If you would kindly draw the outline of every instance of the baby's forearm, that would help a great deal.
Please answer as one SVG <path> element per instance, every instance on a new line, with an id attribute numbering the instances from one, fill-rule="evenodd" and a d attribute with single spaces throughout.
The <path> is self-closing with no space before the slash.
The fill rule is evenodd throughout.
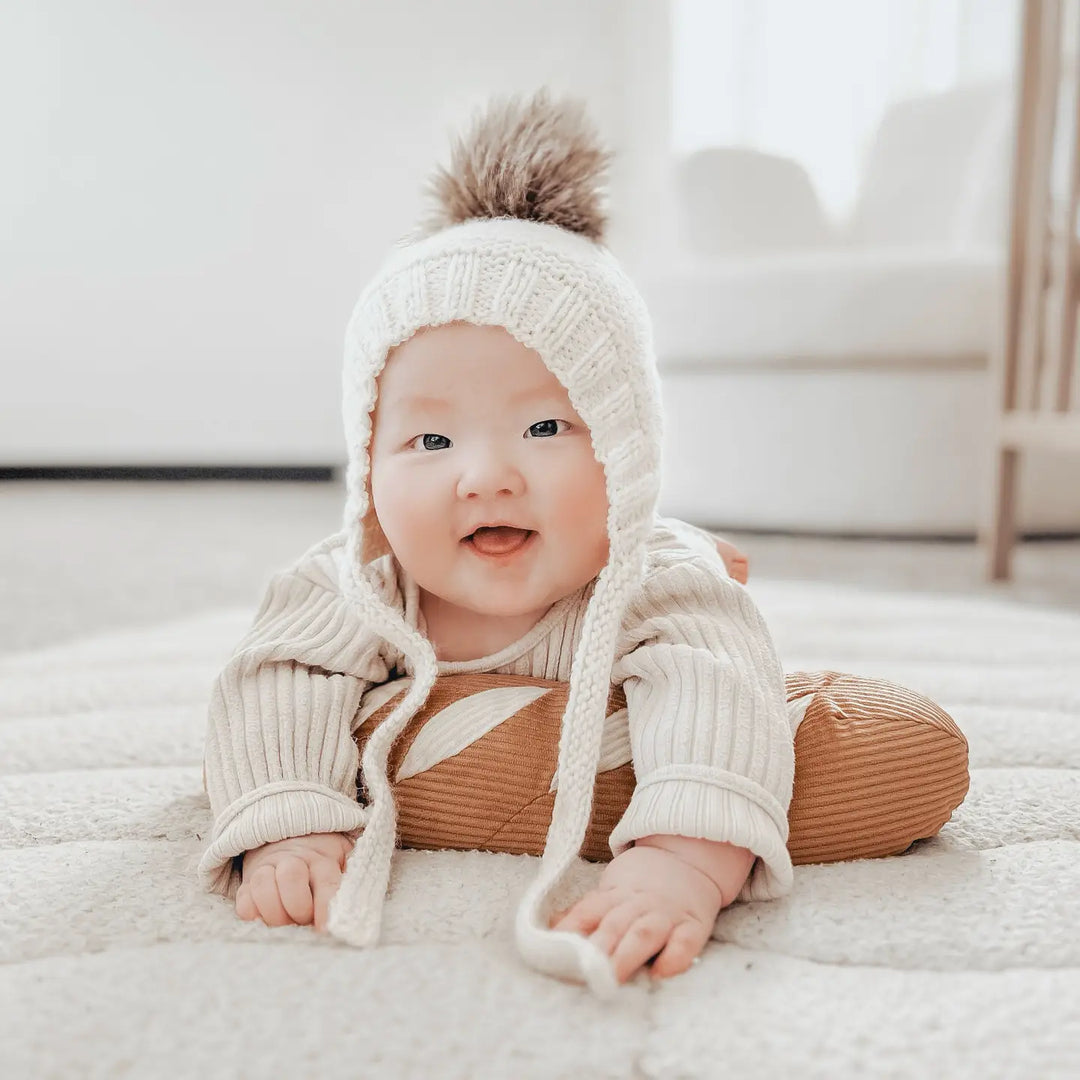
<path id="1" fill-rule="evenodd" d="M 634 846 L 650 846 L 665 850 L 700 870 L 713 881 L 722 895 L 721 909 L 731 903 L 740 892 L 751 870 L 756 856 L 749 850 L 729 843 L 672 835 L 650 835 L 637 840 Z"/>

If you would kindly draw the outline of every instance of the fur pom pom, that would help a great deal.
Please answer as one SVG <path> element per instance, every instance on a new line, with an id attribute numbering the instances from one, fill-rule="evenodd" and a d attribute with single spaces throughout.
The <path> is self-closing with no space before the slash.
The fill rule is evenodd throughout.
<path id="1" fill-rule="evenodd" d="M 424 191 L 438 202 L 438 209 L 409 239 L 415 241 L 452 225 L 479 218 L 516 218 L 554 224 L 602 243 L 607 219 L 604 204 L 606 169 L 614 154 L 604 147 L 586 115 L 583 101 L 569 99 L 553 103 L 545 86 L 528 101 L 519 96 L 495 98 L 475 120 L 468 136 L 456 139 L 449 168 L 439 167 Z"/>

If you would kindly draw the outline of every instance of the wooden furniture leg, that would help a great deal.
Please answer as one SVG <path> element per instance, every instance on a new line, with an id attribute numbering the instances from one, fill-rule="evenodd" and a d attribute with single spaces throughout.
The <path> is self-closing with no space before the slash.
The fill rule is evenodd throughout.
<path id="1" fill-rule="evenodd" d="M 989 539 L 989 578 L 994 581 L 1008 580 L 1011 575 L 1011 558 L 1016 536 L 1016 474 L 1020 452 L 1013 448 L 999 446 L 996 456 L 993 491 L 993 511 Z"/>

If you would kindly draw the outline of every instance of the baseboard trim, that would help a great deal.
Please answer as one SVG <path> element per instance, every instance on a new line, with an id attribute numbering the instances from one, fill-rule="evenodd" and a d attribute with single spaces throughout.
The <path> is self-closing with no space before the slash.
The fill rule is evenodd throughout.
<path id="1" fill-rule="evenodd" d="M 77 466 L 0 466 L 0 481 L 43 481 L 60 480 L 65 481 L 102 480 L 113 481 L 249 481 L 318 483 L 334 481 L 338 475 L 338 466 L 296 466 L 164 465 L 146 466 L 124 465 L 81 465 Z"/>

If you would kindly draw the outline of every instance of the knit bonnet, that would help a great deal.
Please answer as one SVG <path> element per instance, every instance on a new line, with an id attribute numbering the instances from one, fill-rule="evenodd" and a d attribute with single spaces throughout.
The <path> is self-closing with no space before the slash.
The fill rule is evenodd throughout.
<path id="1" fill-rule="evenodd" d="M 361 768 L 369 796 L 367 822 L 348 859 L 342 881 L 329 909 L 328 931 L 351 945 L 371 946 L 378 938 L 396 831 L 396 810 L 387 773 L 390 748 L 429 695 L 438 671 L 433 645 L 381 598 L 365 567 L 390 550 L 372 506 L 369 453 L 378 377 L 391 350 L 421 329 L 459 321 L 501 327 L 540 357 L 564 388 L 591 435 L 593 451 L 605 474 L 609 555 L 589 600 L 572 669 L 558 749 L 558 785 L 540 868 L 519 903 L 515 921 L 516 946 L 529 965 L 555 976 L 585 983 L 603 997 L 618 987 L 609 958 L 582 935 L 548 929 L 551 895 L 578 856 L 589 822 L 617 639 L 627 603 L 642 583 L 647 539 L 653 527 L 659 493 L 662 428 L 660 388 L 648 314 L 638 292 L 604 243 L 603 182 L 611 154 L 601 147 L 579 101 L 552 102 L 544 89 L 530 99 L 495 99 L 454 146 L 449 170 L 438 170 L 429 186 L 440 207 L 429 221 L 398 242 L 358 300 L 346 332 L 343 380 L 343 415 L 348 452 L 344 522 L 349 563 L 343 591 L 372 627 L 411 661 L 415 676 L 403 699 L 372 733 L 363 750 Z"/>

